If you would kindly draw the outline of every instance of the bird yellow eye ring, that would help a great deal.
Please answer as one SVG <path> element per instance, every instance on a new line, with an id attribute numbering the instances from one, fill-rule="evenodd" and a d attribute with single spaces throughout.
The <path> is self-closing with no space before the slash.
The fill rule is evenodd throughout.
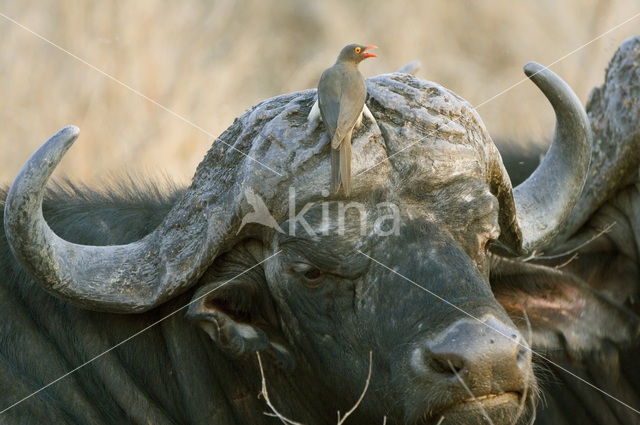
<path id="1" fill-rule="evenodd" d="M 355 53 L 359 53 L 361 52 L 361 48 L 360 47 L 356 47 L 355 49 Z"/>

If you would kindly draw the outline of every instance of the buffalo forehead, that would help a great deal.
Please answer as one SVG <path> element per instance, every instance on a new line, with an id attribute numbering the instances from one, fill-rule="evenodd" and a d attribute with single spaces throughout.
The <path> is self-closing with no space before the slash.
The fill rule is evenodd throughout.
<path id="1" fill-rule="evenodd" d="M 403 74 L 388 74 L 366 80 L 369 96 L 367 103 L 377 121 L 378 126 L 368 123 L 354 135 L 354 199 L 375 190 L 387 192 L 396 196 L 408 187 L 417 186 L 427 190 L 464 177 L 486 181 L 488 148 L 491 141 L 479 117 L 468 103 L 442 86 Z M 221 204 L 238 206 L 238 211 L 228 212 L 240 217 L 253 210 L 244 200 L 247 187 L 263 199 L 276 220 L 283 221 L 288 214 L 289 187 L 296 188 L 296 203 L 322 200 L 322 190 L 329 189 L 330 175 L 329 140 L 323 125 L 314 126 L 307 123 L 307 116 L 315 99 L 315 91 L 307 90 L 266 100 L 252 107 L 234 122 L 214 143 L 197 170 L 186 199 L 195 199 L 200 207 L 207 210 Z"/>
<path id="2" fill-rule="evenodd" d="M 469 230 L 477 224 L 491 232 L 497 219 L 498 201 L 491 193 L 488 182 L 488 172 L 491 140 L 480 118 L 470 105 L 454 93 L 435 83 L 422 80 L 406 74 L 393 74 L 368 80 L 369 100 L 372 113 L 392 118 L 379 123 L 385 135 L 386 151 L 394 170 L 395 190 L 401 203 L 405 205 L 409 214 L 415 216 L 419 215 L 430 221 L 436 221 L 452 229 L 459 228 Z"/>
<path id="3" fill-rule="evenodd" d="M 415 178 L 422 179 L 428 178 L 437 184 L 450 179 L 456 179 L 462 174 L 486 180 L 487 156 L 487 145 L 491 140 L 480 118 L 470 104 L 449 90 L 435 83 L 418 79 L 406 74 L 393 74 L 379 76 L 368 80 L 369 103 L 374 115 L 389 118 L 378 121 L 385 140 L 386 154 L 393 166 L 395 178 L 404 181 Z"/>

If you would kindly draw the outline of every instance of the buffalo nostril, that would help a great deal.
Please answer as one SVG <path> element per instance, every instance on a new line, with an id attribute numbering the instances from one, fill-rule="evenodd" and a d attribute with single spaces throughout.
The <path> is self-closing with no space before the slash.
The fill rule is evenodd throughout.
<path id="1" fill-rule="evenodd" d="M 531 367 L 531 354 L 526 342 L 518 331 L 500 321 L 491 315 L 487 315 L 480 323 L 463 318 L 453 323 L 413 352 L 412 363 L 415 367 L 415 371 L 432 382 L 441 385 L 442 390 L 457 396 L 470 393 L 477 396 L 507 392 L 522 393 L 524 388 L 533 378 Z M 464 393 L 461 387 L 466 387 Z"/>
<path id="2" fill-rule="evenodd" d="M 430 365 L 432 370 L 440 374 L 452 376 L 459 373 L 464 369 L 465 365 L 464 359 L 458 355 L 454 353 L 437 353 L 439 354 L 430 353 L 431 358 Z"/>

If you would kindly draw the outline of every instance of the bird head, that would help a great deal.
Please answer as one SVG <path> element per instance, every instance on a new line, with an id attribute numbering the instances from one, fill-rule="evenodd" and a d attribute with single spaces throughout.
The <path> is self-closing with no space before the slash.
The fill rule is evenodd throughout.
<path id="1" fill-rule="evenodd" d="M 377 57 L 377 55 L 366 51 L 370 49 L 377 48 L 377 46 L 373 45 L 349 44 L 342 49 L 338 57 L 337 62 L 349 62 L 357 64 L 363 60 L 370 57 Z"/>

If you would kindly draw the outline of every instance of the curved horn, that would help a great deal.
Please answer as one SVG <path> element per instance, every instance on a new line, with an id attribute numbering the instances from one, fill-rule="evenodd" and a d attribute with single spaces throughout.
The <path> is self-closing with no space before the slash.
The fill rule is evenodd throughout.
<path id="1" fill-rule="evenodd" d="M 9 245 L 14 255 L 26 271 L 50 292 L 81 307 L 113 312 L 139 312 L 147 310 L 188 288 L 193 281 L 199 277 L 206 267 L 206 260 L 220 249 L 224 230 L 229 228 L 229 219 L 220 218 L 218 231 L 207 228 L 206 217 L 194 218 L 185 212 L 187 206 L 174 207 L 159 227 L 141 240 L 125 245 L 101 246 L 88 246 L 71 243 L 58 237 L 47 224 L 42 213 L 42 204 L 44 188 L 50 175 L 79 134 L 79 128 L 69 125 L 58 132 L 37 150 L 21 169 L 7 196 L 4 214 L 4 228 Z M 202 237 L 213 244 L 201 243 Z"/>
<path id="2" fill-rule="evenodd" d="M 556 119 L 556 125 L 553 141 L 543 161 L 529 178 L 513 190 L 513 200 L 515 204 L 515 219 L 502 220 L 519 227 L 510 231 L 521 235 L 520 252 L 530 252 L 544 247 L 558 234 L 567 221 L 580 195 L 586 179 L 590 161 L 592 138 L 588 117 L 577 96 L 563 80 L 547 68 L 532 61 L 524 66 L 525 73 L 541 90 L 554 108 Z M 506 213 L 511 214 L 511 208 L 507 208 Z"/>

